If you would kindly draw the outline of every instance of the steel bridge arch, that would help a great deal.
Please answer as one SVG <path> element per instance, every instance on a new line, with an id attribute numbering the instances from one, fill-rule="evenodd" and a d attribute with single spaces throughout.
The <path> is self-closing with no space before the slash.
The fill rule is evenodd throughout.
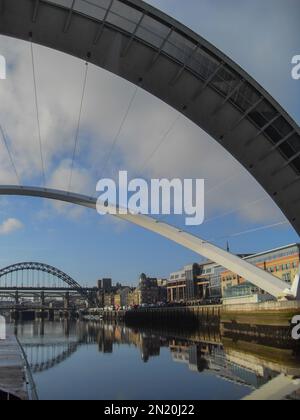
<path id="1" fill-rule="evenodd" d="M 34 271 L 45 272 L 54 276 L 61 280 L 73 289 L 77 291 L 82 297 L 88 298 L 88 295 L 84 289 L 73 279 L 68 275 L 62 271 L 52 266 L 43 263 L 33 262 L 23 262 L 19 263 L 0 269 L 0 279 L 3 277 L 15 272 L 30 271 Z"/>
<path id="2" fill-rule="evenodd" d="M 41 373 L 51 369 L 58 365 L 62 363 L 74 354 L 78 349 L 80 343 L 77 342 L 65 343 L 64 345 L 60 343 L 58 346 L 52 346 L 52 352 L 54 349 L 54 355 L 50 357 L 46 360 L 38 361 L 31 360 L 29 356 L 29 363 L 31 367 L 33 373 Z M 23 345 L 24 349 L 28 352 L 28 350 L 32 348 L 36 351 L 46 348 L 47 350 L 47 346 L 42 344 L 36 344 L 32 345 L 28 344 Z M 61 350 L 58 352 L 55 350 Z"/>
<path id="3" fill-rule="evenodd" d="M 0 5 L 0 34 L 34 42 L 85 60 L 125 79 L 149 92 L 171 106 L 204 130 L 238 160 L 254 177 L 278 205 L 296 230 L 300 234 L 300 128 L 275 100 L 248 74 L 224 54 L 196 33 L 160 11 L 140 0 L 1 0 Z"/>

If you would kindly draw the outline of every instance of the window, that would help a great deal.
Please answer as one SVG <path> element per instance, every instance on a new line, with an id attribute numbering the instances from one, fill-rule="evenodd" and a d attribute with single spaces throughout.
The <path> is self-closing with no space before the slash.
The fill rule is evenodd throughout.
<path id="1" fill-rule="evenodd" d="M 184 63 L 187 63 L 192 55 L 193 52 L 195 48 L 195 44 L 190 41 L 185 37 L 176 32 L 173 31 L 163 49 L 166 53 Z"/>
<path id="2" fill-rule="evenodd" d="M 85 2 L 81 0 L 77 0 L 74 6 L 74 10 L 78 12 L 86 15 L 95 17 L 96 19 L 103 20 L 105 16 L 107 8 L 109 7 L 109 0 L 98 0 L 97 3 L 95 1 L 90 3 Z M 70 1 L 71 5 L 69 6 L 70 8 L 72 4 L 72 0 Z"/>
<path id="3" fill-rule="evenodd" d="M 107 19 L 108 22 L 128 32 L 134 32 L 135 29 L 142 16 L 142 12 L 140 12 L 133 8 L 117 0 L 114 0 L 112 7 Z"/>
<path id="4" fill-rule="evenodd" d="M 167 36 L 170 31 L 170 28 L 166 26 L 149 16 L 145 16 L 138 30 L 136 35 L 140 38 L 154 46 L 160 48 Z"/>
<path id="5" fill-rule="evenodd" d="M 288 283 L 291 283 L 291 272 L 284 274 L 282 278 L 282 280 Z"/>

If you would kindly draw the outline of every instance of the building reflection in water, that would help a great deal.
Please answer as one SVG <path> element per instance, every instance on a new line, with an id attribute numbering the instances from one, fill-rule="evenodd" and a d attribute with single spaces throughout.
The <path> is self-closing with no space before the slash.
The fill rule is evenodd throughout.
<path id="1" fill-rule="evenodd" d="M 215 375 L 225 380 L 248 387 L 249 393 L 257 398 L 280 398 L 287 397 L 300 400 L 300 382 L 296 380 L 300 377 L 300 347 L 299 343 L 290 339 L 291 335 L 289 329 L 281 327 L 247 326 L 228 323 L 212 330 L 206 329 L 189 332 L 177 330 L 161 330 L 145 328 L 140 329 L 126 327 L 125 325 L 72 322 L 67 321 L 55 323 L 41 322 L 20 324 L 15 326 L 16 331 L 23 345 L 34 373 L 41 373 L 63 363 L 67 359 L 83 345 L 97 345 L 99 352 L 112 355 L 115 345 L 135 346 L 139 350 L 142 362 L 147 363 L 151 358 L 160 356 L 162 348 L 169 349 L 173 362 L 185 364 L 191 372 Z M 261 394 L 252 393 L 256 390 L 261 390 Z"/>

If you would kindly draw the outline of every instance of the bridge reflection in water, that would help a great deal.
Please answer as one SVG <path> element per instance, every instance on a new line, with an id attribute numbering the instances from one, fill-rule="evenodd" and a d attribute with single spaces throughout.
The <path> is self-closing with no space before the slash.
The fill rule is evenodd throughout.
<path id="1" fill-rule="evenodd" d="M 131 328 L 124 325 L 72 322 L 67 320 L 59 323 L 39 322 L 20 324 L 15 326 L 15 331 L 23 345 L 34 374 L 39 375 L 56 367 L 61 366 L 83 346 L 97 346 L 100 353 L 112 355 L 121 346 L 133 346 L 140 351 L 141 360 L 145 363 L 161 355 L 162 349 L 169 351 L 173 362 L 183 364 L 192 372 L 211 375 L 225 382 L 245 387 L 250 397 L 275 399 L 282 398 L 300 399 L 300 344 L 290 339 L 290 332 L 287 328 L 270 327 L 240 326 L 228 323 L 212 329 L 182 331 L 178 329 L 163 330 L 144 328 Z M 201 389 L 199 389 L 199 398 L 201 398 Z"/>

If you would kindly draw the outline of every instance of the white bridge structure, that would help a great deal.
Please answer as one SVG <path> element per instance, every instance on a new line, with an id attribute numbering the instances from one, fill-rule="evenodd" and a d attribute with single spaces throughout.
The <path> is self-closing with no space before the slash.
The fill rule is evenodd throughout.
<path id="1" fill-rule="evenodd" d="M 88 208 L 101 210 L 102 212 L 111 214 L 118 218 L 132 223 L 166 238 L 186 248 L 219 264 L 225 268 L 237 274 L 268 293 L 278 299 L 300 299 L 299 284 L 299 273 L 293 284 L 292 288 L 289 288 L 286 283 L 280 280 L 269 273 L 226 251 L 202 239 L 168 224 L 164 223 L 145 215 L 137 214 L 132 214 L 129 209 L 125 214 L 124 210 L 104 203 L 99 203 L 96 198 L 86 196 L 47 188 L 8 186 L 0 186 L 0 195 L 13 195 L 37 197 L 61 201 L 81 206 Z"/>
<path id="2" fill-rule="evenodd" d="M 282 400 L 293 393 L 299 390 L 300 385 L 300 381 L 299 379 L 289 375 L 281 374 L 257 390 L 252 393 L 243 400 L 246 401 L 277 401 Z"/>

